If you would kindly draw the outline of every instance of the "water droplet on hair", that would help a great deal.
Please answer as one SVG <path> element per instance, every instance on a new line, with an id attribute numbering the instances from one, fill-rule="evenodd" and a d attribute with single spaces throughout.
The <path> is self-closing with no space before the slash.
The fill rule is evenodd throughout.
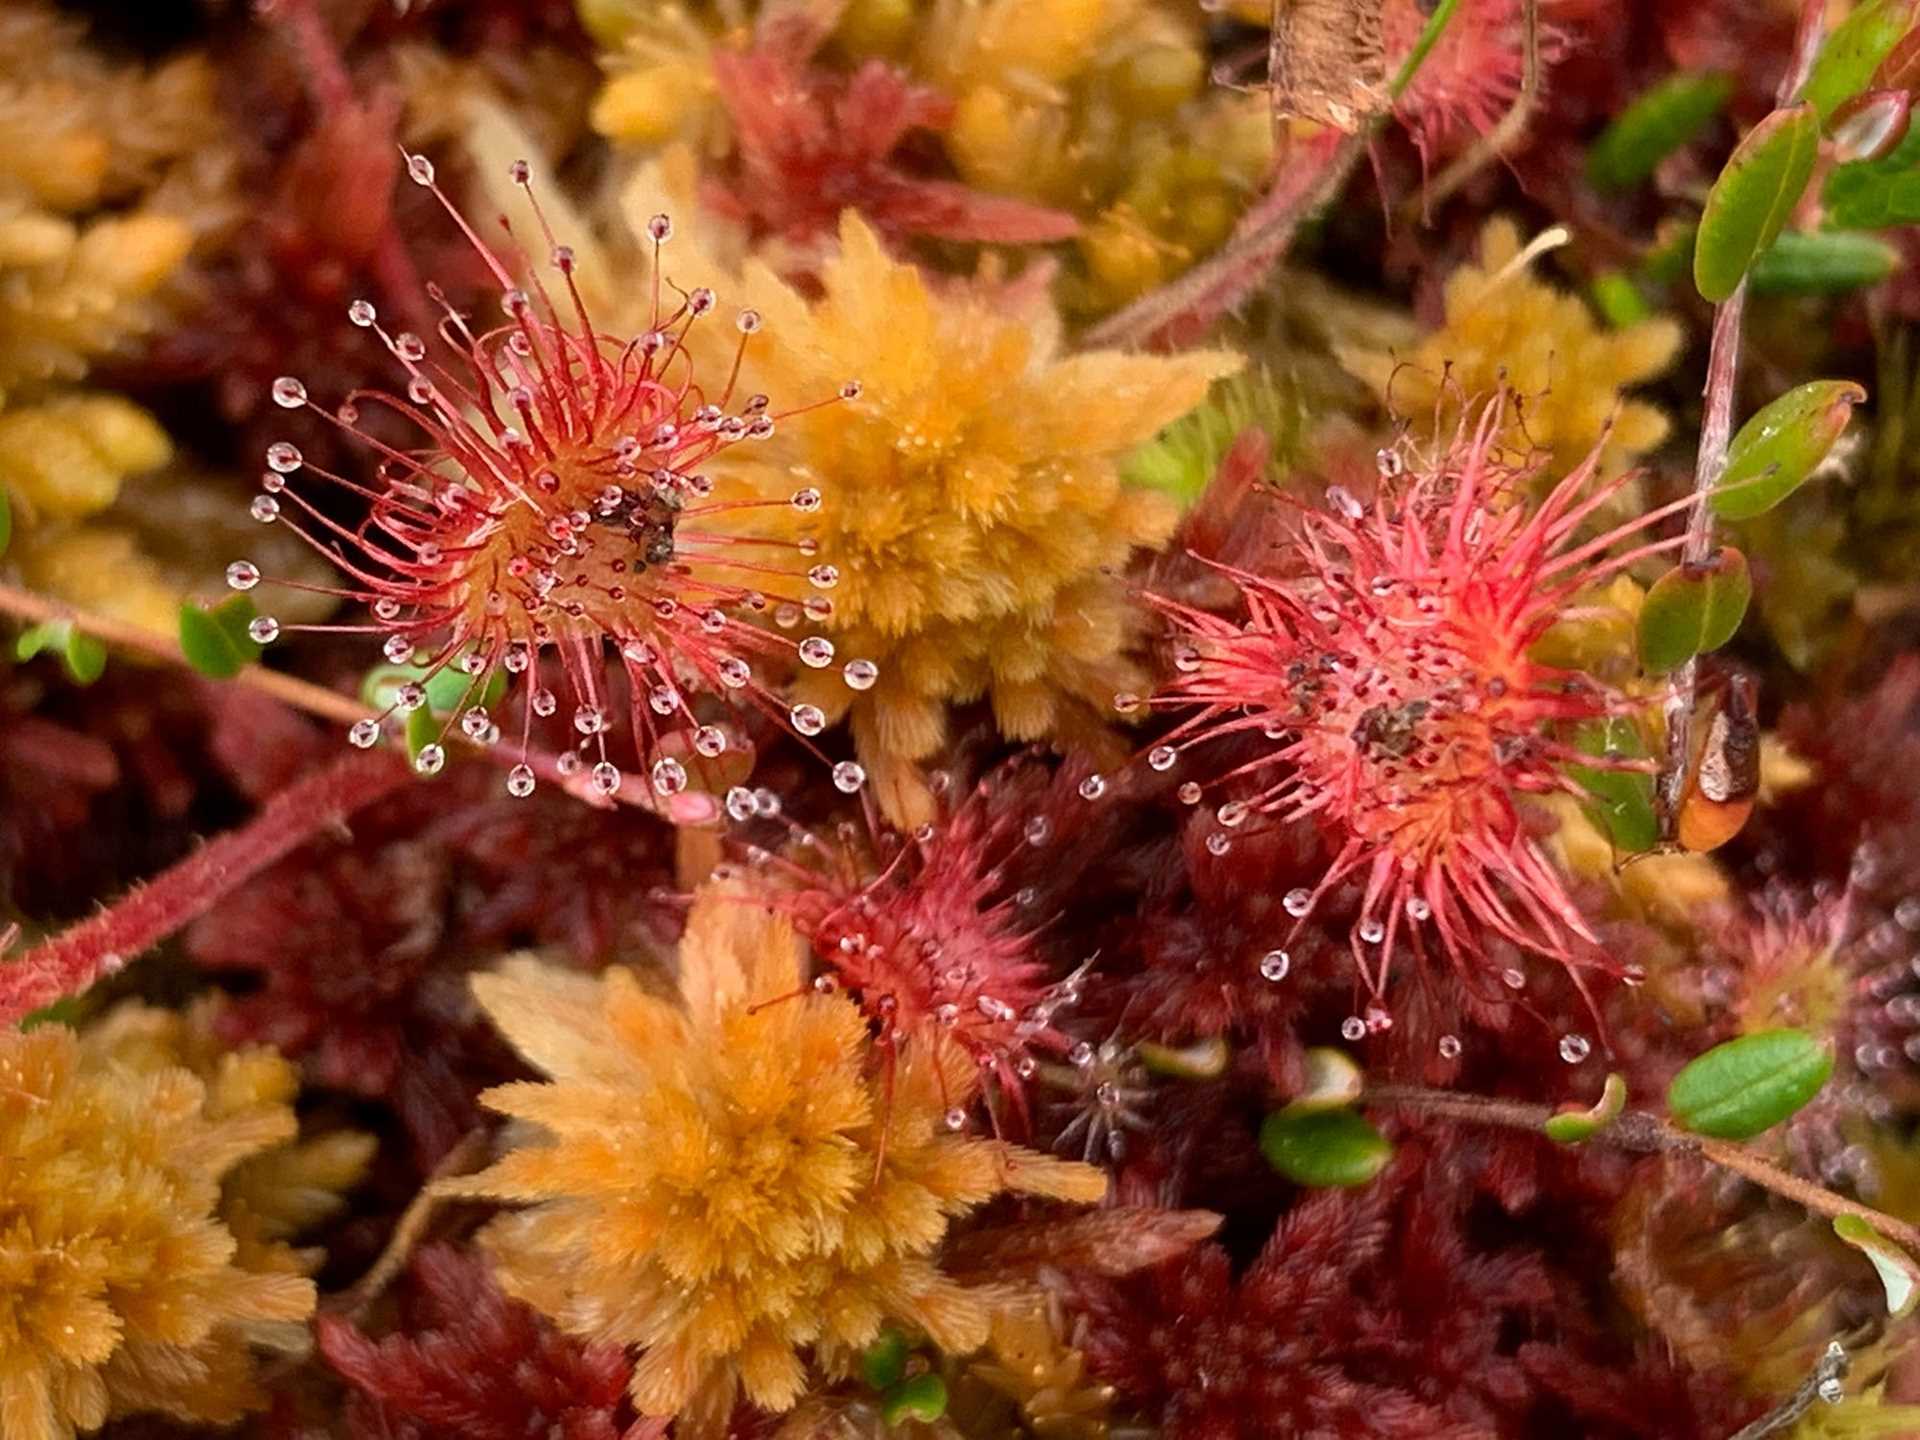
<path id="1" fill-rule="evenodd" d="M 950 1131 L 957 1131 L 963 1129 L 966 1123 L 966 1114 L 964 1110 L 958 1107 L 952 1107 L 945 1113 L 945 1124 Z"/>
<path id="2" fill-rule="evenodd" d="M 1228 853 L 1231 848 L 1232 840 L 1226 833 L 1219 831 L 1209 832 L 1205 838 L 1204 845 L 1209 854 L 1218 857 Z"/>
<path id="3" fill-rule="evenodd" d="M 822 636 L 810 636 L 800 642 L 797 648 L 799 657 L 803 663 L 812 668 L 823 668 L 831 663 L 834 657 L 834 648 L 831 642 Z"/>
<path id="4" fill-rule="evenodd" d="M 673 233 L 673 224 L 670 216 L 664 213 L 659 213 L 652 216 L 647 223 L 647 233 L 656 244 L 663 244 L 672 238 Z"/>
<path id="5" fill-rule="evenodd" d="M 1591 1050 L 1591 1044 L 1585 1036 L 1575 1033 L 1571 1033 L 1561 1037 L 1558 1046 L 1558 1052 L 1563 1061 L 1569 1064 L 1578 1064 L 1587 1058 Z"/>
<path id="6" fill-rule="evenodd" d="M 686 789 L 688 782 L 687 772 L 678 761 L 668 757 L 656 761 L 651 772 L 652 785 L 656 792 L 664 796 L 679 794 Z"/>
<path id="7" fill-rule="evenodd" d="M 1290 955 L 1285 949 L 1274 949 L 1266 953 L 1259 962 L 1259 970 L 1262 977 L 1271 982 L 1278 982 L 1286 977 L 1290 969 Z"/>
<path id="8" fill-rule="evenodd" d="M 248 633 L 251 639 L 257 643 L 263 645 L 274 642 L 282 632 L 278 620 L 271 616 L 258 616 L 248 624 Z"/>
<path id="9" fill-rule="evenodd" d="M 553 715 L 557 709 L 557 696 L 549 689 L 542 687 L 534 690 L 529 698 L 530 707 L 535 715 L 545 718 Z"/>
<path id="10" fill-rule="evenodd" d="M 1367 1032 L 1366 1022 L 1356 1015 L 1347 1017 L 1341 1024 L 1340 1031 L 1343 1038 L 1351 1042 L 1363 1039 Z"/>
<path id="11" fill-rule="evenodd" d="M 1156 771 L 1166 771 L 1173 767 L 1178 758 L 1178 753 L 1174 747 L 1160 744 L 1149 751 L 1147 758 L 1150 767 Z"/>
<path id="12" fill-rule="evenodd" d="M 594 705 L 582 705 L 576 708 L 572 718 L 573 727 L 582 735 L 593 735 L 601 732 L 605 722 L 604 712 Z"/>
<path id="13" fill-rule="evenodd" d="M 1023 831 L 1024 837 L 1028 844 L 1035 846 L 1043 845 L 1051 838 L 1052 830 L 1051 822 L 1045 815 L 1035 815 L 1026 821 Z"/>
<path id="14" fill-rule="evenodd" d="M 820 734 L 826 726 L 825 714 L 819 708 L 810 704 L 801 703 L 793 706 L 788 714 L 795 730 L 803 736 L 812 736 Z"/>
<path id="15" fill-rule="evenodd" d="M 754 334 L 762 328 L 763 318 L 757 310 L 749 309 L 744 309 L 736 316 L 736 326 L 742 334 Z"/>
<path id="16" fill-rule="evenodd" d="M 1101 774 L 1095 773 L 1087 776 L 1078 784 L 1077 791 L 1082 799 L 1091 801 L 1100 799 L 1107 791 L 1107 783 Z"/>
<path id="17" fill-rule="evenodd" d="M 375 745 L 380 737 L 380 725 L 372 718 L 364 718 L 355 722 L 348 730 L 348 738 L 350 743 L 357 748 L 366 749 Z"/>
<path id="18" fill-rule="evenodd" d="M 705 758 L 714 758 L 724 753 L 728 745 L 726 734 L 720 728 L 710 725 L 702 725 L 694 731 L 692 744 L 695 750 Z"/>
<path id="19" fill-rule="evenodd" d="M 269 468 L 281 474 L 291 473 L 299 468 L 303 462 L 303 456 L 299 449 L 289 442 L 280 441 L 272 443 L 266 450 L 265 459 Z"/>
<path id="20" fill-rule="evenodd" d="M 477 741 L 484 739 L 492 727 L 491 719 L 484 707 L 474 706 L 466 710 L 461 717 L 461 728 L 464 734 Z"/>
<path id="21" fill-rule="evenodd" d="M 1501 979 L 1510 989 L 1519 990 L 1525 988 L 1526 978 L 1523 972 L 1516 968 L 1509 967 L 1501 972 Z"/>
<path id="22" fill-rule="evenodd" d="M 388 637 L 383 644 L 382 653 L 389 662 L 395 664 L 406 664 L 411 661 L 415 648 L 411 639 L 404 635 L 397 634 Z"/>
<path id="23" fill-rule="evenodd" d="M 1365 917 L 1356 929 L 1362 943 L 1373 944 L 1379 943 L 1385 936 L 1385 926 L 1375 917 Z"/>
<path id="24" fill-rule="evenodd" d="M 272 399 L 280 407 L 292 409 L 299 408 L 307 402 L 307 392 L 301 381 L 291 376 L 282 376 L 275 379 L 271 388 Z"/>
<path id="25" fill-rule="evenodd" d="M 1297 887 L 1288 891 L 1283 898 L 1282 904 L 1287 913 L 1296 918 L 1304 917 L 1313 907 L 1313 894 L 1303 887 Z"/>
<path id="26" fill-rule="evenodd" d="M 422 775 L 432 775 L 437 773 L 443 768 L 446 756 L 443 747 L 437 744 L 429 744 L 422 747 L 414 759 L 414 769 Z"/>
<path id="27" fill-rule="evenodd" d="M 603 796 L 610 796 L 617 792 L 622 782 L 622 775 L 618 768 L 610 762 L 604 760 L 595 764 L 590 773 L 590 783 L 595 792 Z"/>
<path id="28" fill-rule="evenodd" d="M 531 767 L 523 763 L 514 766 L 508 773 L 505 786 L 509 794 L 517 798 L 524 798 L 532 794 L 536 786 L 536 777 Z"/>
<path id="29" fill-rule="evenodd" d="M 851 689 L 858 691 L 869 691 L 877 681 L 880 672 L 876 663 L 868 659 L 855 659 L 847 663 L 842 672 L 844 683 Z"/>
<path id="30" fill-rule="evenodd" d="M 859 398 L 862 392 L 862 384 L 856 380 L 850 380 L 841 385 L 838 392 L 841 399 L 850 401 Z"/>
<path id="31" fill-rule="evenodd" d="M 831 589 L 838 585 L 840 578 L 840 573 L 837 567 L 824 563 L 813 566 L 808 572 L 808 579 L 811 584 L 820 589 Z"/>
<path id="32" fill-rule="evenodd" d="M 1449 1060 L 1457 1059 L 1461 1055 L 1463 1048 L 1462 1042 L 1458 1036 L 1451 1034 L 1444 1034 L 1439 1039 L 1437 1043 L 1438 1052 L 1442 1058 Z"/>
<path id="33" fill-rule="evenodd" d="M 348 305 L 347 312 L 350 322 L 357 327 L 364 328 L 372 326 L 377 318 L 377 312 L 374 305 L 363 299 L 356 299 Z"/>
<path id="34" fill-rule="evenodd" d="M 239 591 L 251 590 L 259 583 L 261 576 L 257 567 L 250 562 L 242 560 L 231 563 L 225 571 L 226 582 L 230 588 Z"/>
<path id="35" fill-rule="evenodd" d="M 1406 912 L 1411 919 L 1417 922 L 1424 922 L 1432 916 L 1432 906 L 1424 899 L 1416 896 L 1408 899 L 1405 906 Z"/>
<path id="36" fill-rule="evenodd" d="M 844 793 L 856 793 L 866 780 L 866 773 L 862 767 L 856 763 L 844 760 L 833 767 L 832 776 L 835 786 Z"/>
<path id="37" fill-rule="evenodd" d="M 721 683 L 728 688 L 738 689 L 747 685 L 751 678 L 751 670 L 746 661 L 737 657 L 729 656 L 719 661 L 716 670 Z"/>
<path id="38" fill-rule="evenodd" d="M 1177 796 L 1182 803 L 1189 805 L 1197 804 L 1202 797 L 1202 787 L 1196 782 L 1189 781 L 1182 783 L 1177 792 Z"/>
<path id="39" fill-rule="evenodd" d="M 1325 493 L 1326 502 L 1330 508 L 1335 510 L 1350 520 L 1359 520 L 1364 514 L 1364 506 L 1344 487 L 1337 484 L 1328 487 Z"/>
<path id="40" fill-rule="evenodd" d="M 1083 1041 L 1073 1045 L 1068 1054 L 1069 1062 L 1076 1067 L 1083 1068 L 1091 1064 L 1095 1057 L 1094 1047 L 1088 1042 Z"/>
<path id="41" fill-rule="evenodd" d="M 793 492 L 791 502 L 794 508 L 804 513 L 812 513 L 819 510 L 822 502 L 822 494 L 818 488 L 809 486 Z"/>
<path id="42" fill-rule="evenodd" d="M 431 185 L 435 177 L 435 171 L 431 161 L 423 155 L 415 153 L 408 156 L 406 166 L 409 177 L 416 183 L 423 186 Z"/>

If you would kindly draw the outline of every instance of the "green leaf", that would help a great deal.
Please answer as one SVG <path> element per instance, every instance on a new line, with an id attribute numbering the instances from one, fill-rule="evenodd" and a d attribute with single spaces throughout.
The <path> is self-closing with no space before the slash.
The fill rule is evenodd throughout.
<path id="1" fill-rule="evenodd" d="M 1883 1285 L 1890 1318 L 1902 1319 L 1911 1314 L 1920 1303 L 1920 1265 L 1907 1251 L 1888 1240 L 1868 1221 L 1856 1215 L 1844 1214 L 1833 1218 L 1833 1229 L 1839 1238 L 1861 1251 L 1873 1266 Z"/>
<path id="2" fill-rule="evenodd" d="M 1543 1128 L 1548 1137 L 1559 1143 L 1568 1144 L 1580 1143 L 1591 1138 L 1623 1113 L 1627 1096 L 1625 1078 L 1617 1072 L 1607 1074 L 1601 1097 L 1590 1107 L 1569 1106 L 1545 1120 Z"/>
<path id="3" fill-rule="evenodd" d="M 1296 1110 L 1290 1107 L 1269 1115 L 1260 1130 L 1259 1145 L 1270 1166 L 1299 1185 L 1314 1187 L 1349 1187 L 1367 1183 L 1378 1174 L 1392 1156 L 1392 1146 L 1366 1119 L 1350 1109 Z"/>
<path id="4" fill-rule="evenodd" d="M 1873 235 L 1853 231 L 1787 232 L 1780 235 L 1772 247 L 1755 261 L 1748 279 L 1754 294 L 1827 294 L 1846 293 L 1876 284 L 1891 276 L 1901 263 L 1899 252 L 1891 245 Z"/>
<path id="5" fill-rule="evenodd" d="M 1587 174 L 1592 185 L 1603 191 L 1620 191 L 1645 181 L 1665 157 L 1691 140 L 1723 107 L 1732 89 L 1729 77 L 1714 73 L 1682 72 L 1669 77 L 1635 99 L 1603 131 L 1587 152 Z"/>
<path id="6" fill-rule="evenodd" d="M 1687 1064 L 1672 1081 L 1667 1097 L 1672 1119 L 1684 1129 L 1708 1136 L 1739 1140 L 1752 1137 L 1790 1117 L 1818 1092 L 1833 1070 L 1831 1047 L 1798 1029 L 1777 1029 L 1748 1034 L 1715 1047 Z"/>
<path id="7" fill-rule="evenodd" d="M 1837 165 L 1826 182 L 1822 198 L 1827 224 L 1838 229 L 1875 229 L 1920 222 L 1920 128 L 1910 126 L 1906 137 L 1882 158 Z"/>
<path id="8" fill-rule="evenodd" d="M 1149 1072 L 1174 1078 L 1192 1080 L 1212 1080 L 1224 1074 L 1231 1059 L 1231 1046 L 1224 1036 L 1210 1036 L 1183 1046 L 1169 1046 L 1144 1041 L 1136 1044 L 1135 1052 Z"/>
<path id="9" fill-rule="evenodd" d="M 1583 807 L 1594 823 L 1608 832 L 1617 850 L 1637 854 L 1652 849 L 1660 839 L 1660 827 L 1654 804 L 1654 776 L 1648 772 L 1570 764 L 1568 774 L 1588 792 Z M 1648 751 L 1639 727 L 1623 715 L 1585 723 L 1575 731 L 1573 743 L 1582 753 L 1607 758 L 1642 759 Z"/>
<path id="10" fill-rule="evenodd" d="M 65 996 L 42 1009 L 30 1013 L 21 1019 L 18 1025 L 21 1031 L 29 1031 L 45 1024 L 60 1024 L 77 1029 L 84 1018 L 88 1007 L 85 995 Z"/>
<path id="11" fill-rule="evenodd" d="M 1651 308 L 1632 279 L 1618 270 L 1608 270 L 1594 276 L 1590 286 L 1590 294 L 1603 319 L 1611 328 L 1622 329 L 1646 319 L 1651 315 Z"/>
<path id="12" fill-rule="evenodd" d="M 507 676 L 499 666 L 489 672 L 484 685 L 478 685 L 475 679 L 450 662 L 430 674 L 427 667 L 407 664 L 382 664 L 371 669 L 362 680 L 361 694 L 365 704 L 384 711 L 395 703 L 395 691 L 406 682 L 420 683 L 426 692 L 427 703 L 423 710 L 441 718 L 472 705 L 490 706 L 497 703 L 507 688 Z"/>
<path id="13" fill-rule="evenodd" d="M 887 1391 L 903 1379 L 910 1348 L 905 1335 L 897 1327 L 888 1326 L 860 1356 L 861 1373 L 868 1386 L 875 1391 Z"/>
<path id="14" fill-rule="evenodd" d="M 1732 296 L 1755 258 L 1769 248 L 1781 232 L 1811 177 L 1819 146 L 1820 124 L 1812 106 L 1804 104 L 1770 113 L 1743 138 L 1712 187 L 1700 221 L 1694 256 L 1694 280 L 1699 293 L 1714 304 Z"/>
<path id="15" fill-rule="evenodd" d="M 250 638 L 247 627 L 257 613 L 249 596 L 236 595 L 209 610 L 184 602 L 179 613 L 178 637 L 182 651 L 189 664 L 199 672 L 215 679 L 229 679 L 260 658 L 261 646 Z"/>
<path id="16" fill-rule="evenodd" d="M 945 1414 L 948 1398 L 944 1381 L 936 1374 L 924 1373 L 906 1380 L 891 1388 L 882 1398 L 882 1418 L 890 1427 L 911 1419 L 926 1423 L 938 1421 Z"/>
<path id="17" fill-rule="evenodd" d="M 101 642 L 77 629 L 69 620 L 57 620 L 38 624 L 23 632 L 16 641 L 15 654 L 17 659 L 26 660 L 46 651 L 57 655 L 70 678 L 78 684 L 87 685 L 99 679 L 106 665 L 107 653 Z"/>
<path id="18" fill-rule="evenodd" d="M 1639 651 L 1643 667 L 1651 673 L 1665 673 L 1700 654 L 1717 649 L 1732 637 L 1745 615 L 1752 596 L 1751 577 L 1743 554 L 1733 547 L 1723 547 L 1699 566 L 1684 564 L 1674 567 L 1652 584 L 1643 601 L 1638 624 Z"/>
<path id="19" fill-rule="evenodd" d="M 1727 464 L 1711 497 L 1714 513 L 1724 520 L 1745 520 L 1766 512 L 1798 488 L 1824 459 L 1847 425 L 1853 406 L 1866 400 L 1866 390 L 1852 381 L 1814 381 L 1802 385 L 1766 405 L 1745 423 L 1729 445 Z"/>
<path id="20" fill-rule="evenodd" d="M 427 706 L 423 706 L 407 714 L 404 733 L 407 752 L 410 761 L 415 763 L 417 770 L 420 754 L 427 746 L 439 743 L 443 720 Z"/>
<path id="21" fill-rule="evenodd" d="M 1914 17 L 1914 0 L 1866 0 L 1833 30 L 1822 45 L 1799 98 L 1815 107 L 1823 124 L 1839 106 L 1867 87 L 1882 63 L 1910 28 Z"/>

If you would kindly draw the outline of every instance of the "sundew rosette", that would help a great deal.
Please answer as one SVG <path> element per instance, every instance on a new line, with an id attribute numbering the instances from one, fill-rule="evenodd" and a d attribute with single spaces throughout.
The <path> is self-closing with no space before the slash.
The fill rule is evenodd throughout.
<path id="1" fill-rule="evenodd" d="M 251 622 L 253 639 L 267 644 L 289 629 L 341 629 L 384 634 L 387 659 L 470 677 L 439 734 L 415 753 L 420 772 L 438 771 L 452 727 L 483 747 L 516 730 L 521 760 L 507 772 L 507 790 L 523 797 L 537 784 L 529 749 L 535 721 L 567 709 L 576 739 L 557 759 L 563 775 L 583 769 L 594 792 L 611 796 L 625 779 L 607 744 L 618 705 L 625 703 L 635 753 L 661 798 L 688 788 L 690 763 L 722 757 L 738 740 L 727 721 L 753 706 L 805 736 L 825 728 L 819 708 L 778 699 L 788 669 L 832 666 L 834 644 L 808 629 L 831 616 L 835 570 L 809 561 L 809 544 L 761 532 L 756 514 L 818 510 L 823 496 L 810 484 L 778 496 L 735 493 L 701 468 L 723 450 L 767 439 L 783 417 L 765 394 L 739 395 L 740 364 L 761 317 L 749 308 L 736 313 L 733 364 L 717 383 L 696 373 L 687 337 L 721 306 L 712 289 L 681 290 L 662 277 L 659 252 L 673 232 L 665 214 L 647 225 L 654 252 L 651 320 L 637 337 L 608 336 L 595 328 L 574 281 L 575 258 L 540 218 L 551 267 L 566 283 L 564 312 L 535 272 L 523 286 L 437 187 L 430 162 L 412 155 L 407 173 L 439 198 L 500 285 L 504 323 L 480 330 L 429 285 L 440 312 L 437 349 L 417 334 L 384 328 L 371 302 L 354 301 L 349 318 L 378 335 L 407 375 L 403 394 L 358 390 L 332 415 L 313 404 L 299 380 L 284 376 L 273 388 L 277 403 L 329 417 L 378 455 L 371 485 L 308 466 L 291 443 L 270 446 L 255 518 L 287 525 L 339 565 L 351 583 L 329 592 L 369 606 L 369 619 L 340 626 L 283 626 L 268 614 Z M 364 500 L 365 519 L 349 525 L 286 480 L 301 469 Z M 350 728 L 354 745 L 374 746 L 391 714 L 410 714 L 428 703 L 425 683 L 402 684 L 386 712 Z M 379 405 L 419 430 L 423 444 L 399 450 L 358 427 L 362 407 Z M 856 660 L 843 667 L 847 686 L 871 686 L 878 667 Z M 251 590 L 263 577 L 249 561 L 228 567 L 233 588 Z M 484 700 L 498 672 L 511 680 L 498 717 Z M 551 657 L 564 678 L 564 698 L 543 682 Z M 865 777 L 843 764 L 834 778 L 850 791 Z M 517 161 L 511 177 L 530 192 L 527 165 Z"/>
<path id="2" fill-rule="evenodd" d="M 1349 946 L 1372 1004 L 1344 1025 L 1349 1040 L 1392 1024 L 1385 998 L 1396 956 L 1442 961 L 1475 994 L 1499 994 L 1488 946 L 1496 940 L 1565 966 L 1584 993 L 1586 972 L 1619 973 L 1523 818 L 1525 796 L 1585 792 L 1567 767 L 1647 768 L 1648 762 L 1593 757 L 1572 744 L 1581 724 L 1634 713 L 1646 703 L 1589 675 L 1543 663 L 1535 644 L 1609 578 L 1644 557 L 1678 547 L 1684 537 L 1648 538 L 1670 505 L 1586 539 L 1582 530 L 1633 477 L 1598 478 L 1605 439 L 1536 505 L 1525 499 L 1536 470 L 1501 458 L 1505 396 L 1484 402 L 1444 448 L 1383 450 L 1378 488 L 1370 503 L 1332 486 L 1323 506 L 1299 505 L 1261 572 L 1215 566 L 1240 594 L 1237 614 L 1217 615 L 1163 596 L 1153 600 L 1172 628 L 1173 672 L 1152 702 L 1185 712 L 1183 720 L 1145 758 L 1156 771 L 1201 764 L 1191 751 L 1235 740 L 1245 752 L 1213 780 L 1216 854 L 1248 824 L 1310 822 L 1324 833 L 1332 857 L 1317 882 L 1282 897 L 1292 923 L 1266 961 L 1284 975 L 1288 948 L 1334 886 L 1357 885 L 1361 895 Z M 1181 786 L 1182 799 L 1202 803 L 1204 772 Z M 1561 1053 L 1584 1058 L 1589 1042 L 1569 1034 Z"/>

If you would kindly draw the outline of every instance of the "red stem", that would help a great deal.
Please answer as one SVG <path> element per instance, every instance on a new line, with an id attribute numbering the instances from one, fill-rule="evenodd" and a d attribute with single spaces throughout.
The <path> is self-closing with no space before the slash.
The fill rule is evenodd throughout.
<path id="1" fill-rule="evenodd" d="M 209 909 L 220 900 L 326 828 L 411 781 L 405 761 L 387 752 L 349 755 L 274 795 L 250 822 L 211 841 L 98 914 L 37 945 L 10 962 L 0 962 L 0 1025 L 8 1025 L 111 974 Z"/>

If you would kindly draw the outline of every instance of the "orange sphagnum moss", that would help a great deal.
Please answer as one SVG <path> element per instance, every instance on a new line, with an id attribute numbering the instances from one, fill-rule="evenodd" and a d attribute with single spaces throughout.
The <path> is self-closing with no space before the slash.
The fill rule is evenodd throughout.
<path id="1" fill-rule="evenodd" d="M 936 1252 L 951 1222 L 1004 1191 L 1090 1203 L 1104 1196 L 1106 1177 L 1094 1168 L 964 1134 L 955 1123 L 981 1084 L 978 1069 L 956 1046 L 904 1049 L 886 1094 L 862 1013 L 843 993 L 805 988 L 800 946 L 790 926 L 738 893 L 711 886 L 696 898 L 680 954 L 680 1003 L 652 996 L 623 968 L 593 979 L 517 960 L 473 983 L 492 1021 L 549 1080 L 496 1087 L 483 1097 L 490 1106 L 536 1129 L 490 1170 L 443 1186 L 451 1194 L 528 1203 L 531 1208 L 494 1220 L 482 1236 L 504 1288 L 581 1337 L 637 1351 L 632 1394 L 644 1414 L 676 1417 L 680 1440 L 721 1436 L 737 1397 L 770 1412 L 790 1411 L 809 1386 L 809 1363 L 836 1374 L 891 1321 L 925 1334 L 942 1351 L 965 1354 L 988 1340 L 993 1297 L 947 1277 Z"/>
<path id="2" fill-rule="evenodd" d="M 317 1297 L 307 1273 L 316 1258 L 284 1243 L 296 1230 L 325 1214 L 367 1161 L 371 1142 L 356 1135 L 294 1146 L 293 1069 L 270 1051 L 223 1052 L 213 1043 L 204 1010 L 182 1015 L 131 1005 L 109 1015 L 84 1036 L 56 1024 L 0 1034 L 0 1434 L 11 1440 L 67 1440 L 124 1413 L 157 1412 L 188 1422 L 228 1423 L 263 1403 L 251 1352 L 256 1345 L 298 1349 Z"/>
<path id="3" fill-rule="evenodd" d="M 1510 220 L 1494 219 L 1482 231 L 1477 263 L 1463 264 L 1448 277 L 1443 293 L 1444 322 L 1404 354 L 1339 347 L 1341 363 L 1374 388 L 1394 412 L 1435 437 L 1449 434 L 1476 398 L 1502 391 L 1517 396 L 1503 439 L 1516 456 L 1543 449 L 1552 455 L 1546 474 L 1556 478 L 1579 465 L 1598 444 L 1603 476 L 1618 474 L 1665 439 L 1671 423 L 1658 406 L 1624 396 L 1627 390 L 1664 372 L 1679 352 L 1683 332 L 1671 318 L 1656 317 L 1614 331 L 1601 325 L 1583 301 L 1540 279 L 1531 271 L 1542 242 L 1523 249 L 1518 230 Z"/>
<path id="4" fill-rule="evenodd" d="M 788 417 L 754 452 L 719 456 L 712 470 L 782 497 L 798 482 L 817 483 L 827 499 L 816 513 L 770 512 L 790 537 L 818 545 L 817 560 L 838 575 L 827 630 L 842 653 L 878 662 L 872 688 L 852 691 L 831 671 L 800 674 L 794 698 L 820 707 L 829 722 L 849 715 L 858 754 L 890 819 L 914 825 L 934 818 L 917 766 L 946 742 L 948 705 L 989 699 L 1000 731 L 1012 740 L 1097 741 L 1113 713 L 1115 694 L 1146 689 L 1145 677 L 1129 654 L 1140 616 L 1117 572 L 1138 550 L 1165 542 L 1179 514 L 1170 497 L 1122 482 L 1120 460 L 1204 400 L 1211 382 L 1240 368 L 1240 356 L 1216 350 L 1157 357 L 1105 351 L 1058 355 L 1058 317 L 1038 298 L 1025 312 L 988 286 L 936 288 L 920 270 L 889 257 L 871 228 L 850 212 L 842 218 L 840 254 L 822 269 L 823 298 L 811 303 L 760 265 L 748 265 L 744 295 L 766 315 L 766 330 L 747 351 L 746 375 L 754 389 L 785 395 L 828 393 L 849 374 L 863 385 L 857 399 Z"/>

